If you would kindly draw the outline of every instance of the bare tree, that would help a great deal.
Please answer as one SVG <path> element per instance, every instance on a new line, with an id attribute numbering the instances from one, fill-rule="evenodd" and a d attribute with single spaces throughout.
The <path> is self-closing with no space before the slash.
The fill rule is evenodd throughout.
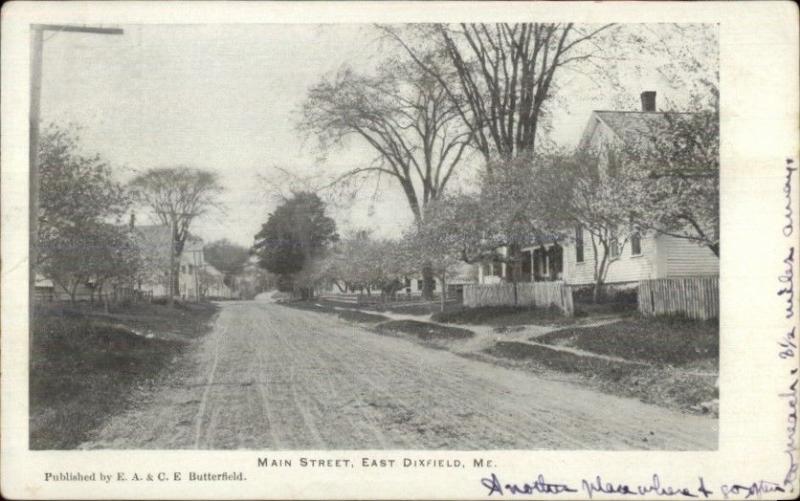
<path id="1" fill-rule="evenodd" d="M 532 155 L 535 150 L 537 135 L 549 101 L 556 88 L 556 76 L 562 68 L 575 66 L 580 63 L 593 65 L 595 70 L 602 69 L 597 63 L 599 59 L 609 59 L 604 53 L 610 48 L 597 43 L 600 36 L 612 34 L 614 24 L 594 25 L 577 25 L 571 23 L 464 24 L 457 25 L 417 25 L 406 30 L 392 26 L 379 27 L 388 38 L 398 43 L 423 72 L 436 80 L 444 90 L 456 112 L 471 133 L 477 148 L 487 161 L 495 155 L 507 159 L 522 155 Z M 447 64 L 436 64 L 420 50 L 429 50 L 430 39 L 436 45 L 436 53 L 442 54 Z"/>
<path id="2" fill-rule="evenodd" d="M 222 188 L 215 173 L 203 170 L 182 166 L 168 168 L 155 168 L 137 176 L 131 181 L 130 186 L 137 200 L 150 208 L 161 223 L 170 228 L 171 235 L 169 303 L 172 304 L 174 294 L 178 289 L 177 265 L 188 237 L 191 224 L 196 218 L 204 214 L 210 209 L 220 207 L 217 198 Z"/>
<path id="3" fill-rule="evenodd" d="M 406 63 L 391 60 L 379 68 L 377 75 L 371 76 L 359 74 L 348 68 L 343 69 L 332 80 L 324 79 L 311 89 L 303 108 L 303 118 L 299 129 L 317 136 L 324 148 L 341 143 L 347 136 L 356 135 L 365 141 L 378 153 L 370 165 L 358 167 L 347 172 L 338 179 L 362 173 L 373 173 L 389 176 L 397 181 L 404 191 L 416 222 L 422 221 L 424 206 L 444 190 L 470 142 L 470 133 L 459 126 L 457 112 L 436 80 L 419 73 L 416 68 Z"/>
<path id="4" fill-rule="evenodd" d="M 374 174 L 395 180 L 403 190 L 416 223 L 421 225 L 427 204 L 438 197 L 444 191 L 471 142 L 472 133 L 462 125 L 456 108 L 437 79 L 420 72 L 414 63 L 391 59 L 379 67 L 376 75 L 370 76 L 359 74 L 349 69 L 342 70 L 332 79 L 324 79 L 311 89 L 303 108 L 303 118 L 300 129 L 317 137 L 324 148 L 339 144 L 349 136 L 357 136 L 367 143 L 377 154 L 369 165 L 357 167 L 345 173 L 333 183 L 362 174 Z M 426 297 L 432 294 L 433 278 L 430 268 L 426 265 L 423 269 Z"/>

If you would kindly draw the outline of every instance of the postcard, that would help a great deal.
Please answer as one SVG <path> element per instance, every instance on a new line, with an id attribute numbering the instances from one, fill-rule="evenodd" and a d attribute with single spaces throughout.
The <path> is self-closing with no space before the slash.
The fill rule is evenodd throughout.
<path id="1" fill-rule="evenodd" d="M 0 492 L 8 499 L 785 499 L 798 497 L 798 238 L 800 234 L 798 7 L 791 2 L 16 2 L 2 5 L 2 397 Z"/>

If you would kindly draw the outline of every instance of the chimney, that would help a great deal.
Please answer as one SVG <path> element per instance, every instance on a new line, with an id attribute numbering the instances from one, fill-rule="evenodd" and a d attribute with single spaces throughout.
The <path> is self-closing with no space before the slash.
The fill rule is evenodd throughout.
<path id="1" fill-rule="evenodd" d="M 656 91 L 645 91 L 640 94 L 641 100 L 642 110 L 640 111 L 647 112 L 656 112 Z"/>

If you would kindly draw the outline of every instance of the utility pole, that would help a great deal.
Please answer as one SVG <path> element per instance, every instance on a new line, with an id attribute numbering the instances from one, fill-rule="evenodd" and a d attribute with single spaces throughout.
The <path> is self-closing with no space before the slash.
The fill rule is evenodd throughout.
<path id="1" fill-rule="evenodd" d="M 33 308 L 35 297 L 35 280 L 36 276 L 38 228 L 39 204 L 39 171 L 38 156 L 42 77 L 44 31 L 85 33 L 109 35 L 120 35 L 124 33 L 121 28 L 109 28 L 67 25 L 39 24 L 31 24 L 31 51 L 30 55 L 31 69 L 29 124 L 29 248 L 29 319 L 33 319 Z"/>

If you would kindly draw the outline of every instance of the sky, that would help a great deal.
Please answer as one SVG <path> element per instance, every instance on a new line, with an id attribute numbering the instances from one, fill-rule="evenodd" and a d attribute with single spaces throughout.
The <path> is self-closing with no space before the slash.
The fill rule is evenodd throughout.
<path id="1" fill-rule="evenodd" d="M 217 172 L 225 190 L 220 200 L 226 209 L 196 220 L 191 231 L 208 241 L 226 238 L 247 247 L 252 244 L 254 236 L 278 202 L 277 192 L 321 184 L 324 179 L 368 163 L 375 155 L 366 144 L 353 140 L 323 157 L 315 139 L 298 133 L 299 111 L 310 87 L 346 64 L 368 72 L 387 48 L 377 43 L 375 32 L 367 25 L 307 25 L 259 24 L 255 25 L 123 25 L 124 35 L 96 35 L 48 32 L 45 36 L 42 88 L 42 122 L 73 123 L 81 127 L 81 142 L 86 152 L 98 153 L 111 164 L 121 182 L 152 167 L 186 165 Z M 664 67 L 674 61 L 632 49 L 616 71 L 625 88 L 611 91 L 580 73 L 563 73 L 557 111 L 553 113 L 551 139 L 560 146 L 574 148 L 593 109 L 637 109 L 639 92 L 654 89 L 665 102 L 679 102 L 686 97 L 685 81 L 679 84 L 664 78 Z M 341 233 L 367 227 L 379 236 L 397 237 L 412 218 L 402 191 L 385 180 L 365 183 L 353 198 L 337 199 L 329 208 Z M 153 221 L 145 209 L 138 208 L 137 221 Z M 651 37 L 656 30 L 649 27 L 629 31 Z M 668 52 L 674 60 L 686 47 L 677 46 Z M 467 174 L 456 181 L 470 183 Z"/>

